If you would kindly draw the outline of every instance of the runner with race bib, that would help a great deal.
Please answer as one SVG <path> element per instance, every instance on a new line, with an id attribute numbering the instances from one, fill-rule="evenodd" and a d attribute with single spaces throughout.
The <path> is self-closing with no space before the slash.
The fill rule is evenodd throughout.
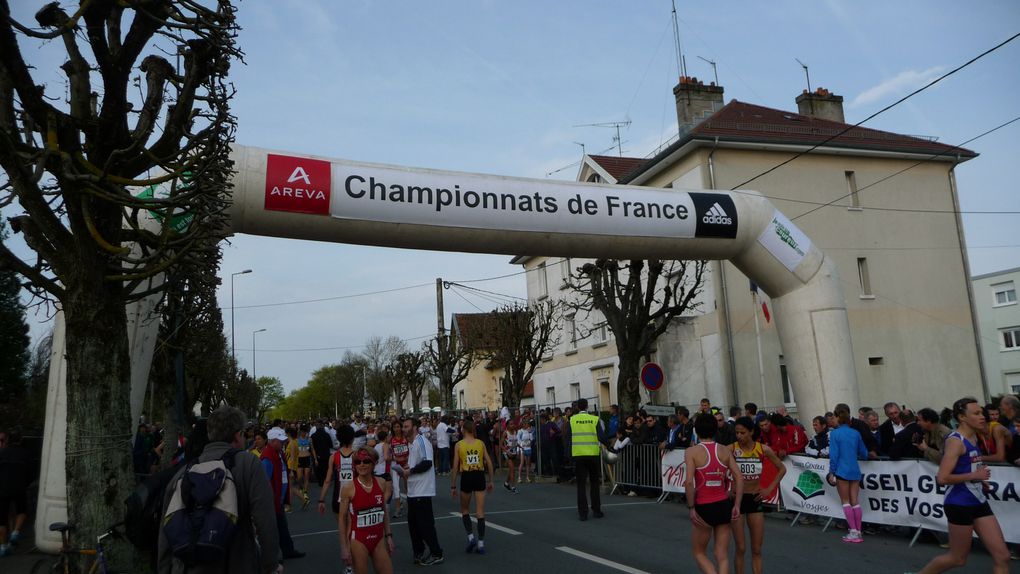
<path id="1" fill-rule="evenodd" d="M 395 548 L 386 507 L 386 500 L 390 493 L 389 483 L 373 475 L 373 471 L 378 455 L 373 448 L 363 447 L 354 451 L 352 458 L 356 477 L 341 487 L 339 505 L 338 530 L 340 534 L 341 558 L 357 574 L 368 574 L 370 563 L 377 574 L 392 574 L 391 555 Z"/>
<path id="2" fill-rule="evenodd" d="M 337 436 L 340 443 L 340 449 L 336 451 L 332 457 L 320 494 L 318 509 L 321 515 L 325 512 L 325 497 L 331 483 L 335 484 L 331 501 L 331 506 L 334 513 L 340 513 L 340 494 L 343 487 L 354 479 L 354 467 L 352 458 L 355 451 L 352 447 L 354 436 L 354 430 L 348 425 L 342 425 L 337 431 Z"/>
<path id="3" fill-rule="evenodd" d="M 391 472 L 393 480 L 393 485 L 394 493 L 398 495 L 393 497 L 396 499 L 395 508 L 392 517 L 395 518 L 402 516 L 402 505 L 407 499 L 407 483 L 400 470 L 406 467 L 408 462 L 410 450 L 408 442 L 404 436 L 401 422 L 397 421 L 392 424 L 391 429 L 392 433 L 391 446 L 393 461 L 391 465 Z"/>
<path id="4" fill-rule="evenodd" d="M 483 442 L 475 437 L 476 429 L 473 420 L 465 420 L 462 425 L 463 439 L 456 444 L 451 479 L 451 495 L 457 497 L 457 477 L 460 473 L 460 510 L 462 521 L 468 537 L 466 552 L 470 553 L 474 551 L 480 554 L 485 554 L 484 538 L 485 534 L 485 494 L 493 489 L 493 465 Z M 477 540 L 474 534 L 469 509 L 472 495 L 475 501 L 478 530 Z"/>
<path id="5" fill-rule="evenodd" d="M 786 467 L 772 449 L 758 441 L 759 428 L 750 417 L 739 417 L 734 424 L 737 440 L 731 447 L 734 459 L 743 479 L 744 489 L 740 502 L 740 516 L 731 523 L 735 542 L 735 572 L 744 572 L 745 546 L 744 526 L 745 521 L 750 531 L 752 562 L 752 570 L 754 574 L 762 574 L 762 550 L 764 531 L 763 497 L 777 487 L 786 472 Z M 779 470 L 771 482 L 764 489 L 760 484 L 766 457 Z"/>

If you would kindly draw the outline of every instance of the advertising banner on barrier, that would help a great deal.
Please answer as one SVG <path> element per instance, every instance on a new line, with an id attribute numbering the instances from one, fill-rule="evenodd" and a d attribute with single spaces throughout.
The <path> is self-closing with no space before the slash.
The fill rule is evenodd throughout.
<path id="1" fill-rule="evenodd" d="M 937 467 L 928 461 L 903 460 L 899 461 L 860 461 L 862 475 L 860 499 L 864 522 L 948 531 L 943 504 L 946 487 L 937 484 L 935 478 Z M 836 489 L 825 481 L 829 460 L 793 455 L 784 460 L 788 470 L 780 485 L 784 504 L 787 508 L 805 513 L 842 519 L 844 515 Z M 989 502 L 1004 532 L 1007 541 L 1020 543 L 1020 468 L 992 465 L 991 472 Z"/>
<path id="2" fill-rule="evenodd" d="M 664 452 L 661 461 L 662 489 L 663 493 L 685 493 L 684 483 L 686 479 L 685 448 Z M 763 500 L 766 504 L 779 504 L 779 489 L 775 489 L 768 497 Z M 771 473 L 765 472 L 762 477 L 762 483 L 767 484 L 776 477 L 774 469 Z M 767 460 L 765 464 L 766 471 L 773 467 Z"/>

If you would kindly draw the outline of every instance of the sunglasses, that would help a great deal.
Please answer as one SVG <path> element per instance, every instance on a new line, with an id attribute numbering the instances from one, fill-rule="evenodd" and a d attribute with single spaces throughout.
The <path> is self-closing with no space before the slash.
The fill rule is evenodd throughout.
<path id="1" fill-rule="evenodd" d="M 374 464 L 372 460 L 369 458 L 360 458 L 354 460 L 354 464 Z"/>

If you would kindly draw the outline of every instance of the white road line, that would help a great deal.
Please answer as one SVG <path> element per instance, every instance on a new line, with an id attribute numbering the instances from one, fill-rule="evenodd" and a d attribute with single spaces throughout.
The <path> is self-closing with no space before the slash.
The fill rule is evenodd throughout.
<path id="1" fill-rule="evenodd" d="M 551 507 L 541 508 L 519 509 L 514 510 L 494 511 L 486 510 L 486 515 L 493 515 L 519 513 L 538 512 L 560 510 L 565 510 L 576 509 L 576 505 L 571 506 Z M 621 506 L 644 505 L 655 504 L 655 501 L 643 501 L 641 502 L 613 503 L 614 504 L 602 504 L 602 508 Z"/>
<path id="2" fill-rule="evenodd" d="M 650 574 L 650 573 L 634 568 L 615 562 L 590 554 L 565 546 L 555 547 L 558 550 L 614 569 L 631 574 Z"/>
<path id="3" fill-rule="evenodd" d="M 492 523 L 487 520 L 486 523 L 486 527 L 512 535 L 522 535 L 523 533 L 509 528 Z M 449 514 L 453 517 L 461 517 L 460 513 L 456 512 L 452 512 Z M 477 523 L 477 519 L 473 516 L 471 518 L 473 522 Z"/>

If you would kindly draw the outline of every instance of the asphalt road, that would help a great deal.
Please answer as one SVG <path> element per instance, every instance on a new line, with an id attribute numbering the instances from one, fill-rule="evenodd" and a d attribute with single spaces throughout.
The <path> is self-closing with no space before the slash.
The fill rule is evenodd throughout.
<path id="1" fill-rule="evenodd" d="M 458 506 L 448 493 L 448 477 L 438 477 L 438 492 L 445 494 L 434 499 L 438 535 L 446 557 L 445 564 L 429 567 L 438 572 L 464 572 L 484 569 L 487 574 L 525 572 L 536 568 L 559 573 L 679 573 L 698 572 L 690 552 L 691 526 L 684 506 L 673 501 L 657 505 L 654 499 L 620 496 L 603 497 L 604 518 L 578 522 L 574 486 L 545 483 L 522 485 L 515 496 L 499 487 L 487 500 L 486 555 L 464 554 L 466 536 L 460 520 Z M 914 572 L 942 550 L 927 537 L 910 549 L 910 535 L 883 534 L 867 537 L 862 545 L 846 545 L 840 539 L 845 531 L 831 529 L 823 533 L 820 526 L 794 526 L 786 519 L 773 515 L 766 520 L 764 562 L 765 572 L 865 572 L 869 574 Z M 319 516 L 312 504 L 306 511 L 296 510 L 287 516 L 298 549 L 309 554 L 305 558 L 285 561 L 287 574 L 331 574 L 344 571 L 339 556 L 335 516 L 327 509 L 326 516 Z M 392 521 L 397 549 L 393 559 L 396 573 L 424 569 L 411 563 L 413 558 L 405 519 Z M 977 544 L 965 572 L 990 571 L 991 562 L 987 554 Z"/>

